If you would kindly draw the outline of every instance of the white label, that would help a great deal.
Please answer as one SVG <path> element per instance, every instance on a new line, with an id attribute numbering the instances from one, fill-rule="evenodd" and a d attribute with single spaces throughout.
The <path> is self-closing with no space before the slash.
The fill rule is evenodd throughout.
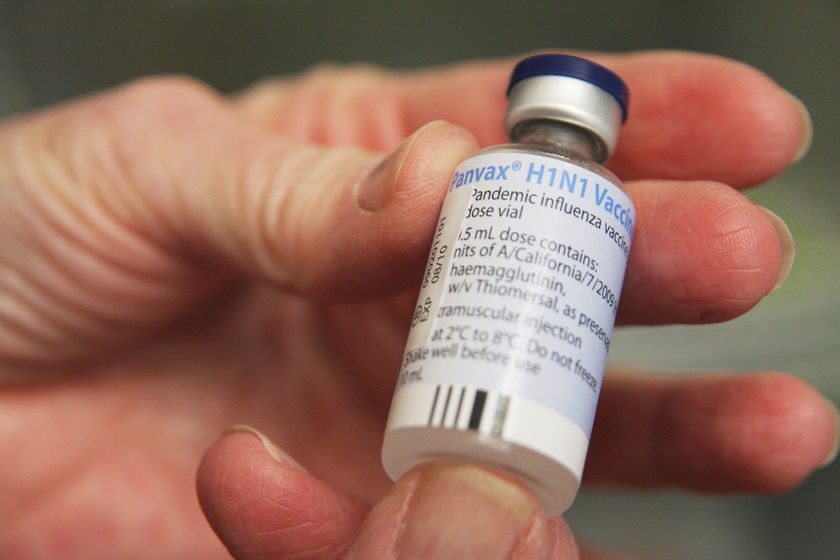
<path id="1" fill-rule="evenodd" d="M 453 177 L 436 230 L 403 361 L 397 390 L 416 383 L 473 387 L 535 401 L 570 419 L 588 436 L 591 432 L 635 220 L 633 205 L 619 187 L 598 174 L 559 158 L 513 150 L 482 153 L 460 164 Z"/>

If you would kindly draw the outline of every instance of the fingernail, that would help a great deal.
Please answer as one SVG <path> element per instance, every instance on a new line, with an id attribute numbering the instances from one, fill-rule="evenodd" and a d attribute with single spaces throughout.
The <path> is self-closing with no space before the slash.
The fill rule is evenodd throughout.
<path id="1" fill-rule="evenodd" d="M 356 204 L 363 210 L 370 212 L 376 212 L 386 207 L 390 201 L 398 181 L 399 173 L 406 156 L 410 153 L 413 142 L 422 133 L 423 129 L 430 125 L 425 125 L 400 144 L 395 151 L 386 157 L 361 179 L 357 185 L 356 192 Z"/>
<path id="2" fill-rule="evenodd" d="M 840 453 L 840 409 L 830 400 L 826 399 L 834 415 L 835 423 L 835 437 L 833 447 L 820 466 L 822 467 L 826 467 L 835 461 Z"/>
<path id="3" fill-rule="evenodd" d="M 401 172 L 408 155 L 415 148 L 414 144 L 422 135 L 434 133 L 428 129 L 437 128 L 436 135 L 422 146 L 423 152 L 415 160 L 417 169 L 412 169 L 412 173 L 421 173 L 427 181 L 430 177 L 436 181 L 444 166 L 451 170 L 470 153 L 474 152 L 478 147 L 475 139 L 471 133 L 464 129 L 439 120 L 430 122 L 420 128 L 408 138 L 393 152 L 378 164 L 357 183 L 355 191 L 356 204 L 364 211 L 375 212 L 383 209 L 390 203 L 399 182 Z"/>
<path id="4" fill-rule="evenodd" d="M 244 424 L 237 424 L 228 428 L 223 432 L 223 436 L 238 433 L 243 433 L 252 435 L 259 439 L 263 446 L 273 458 L 279 462 L 286 464 L 291 464 L 303 470 L 303 467 L 295 461 L 264 434 L 255 428 Z"/>
<path id="5" fill-rule="evenodd" d="M 795 256 L 795 243 L 791 232 L 785 222 L 775 213 L 764 207 L 760 207 L 770 220 L 778 237 L 780 245 L 780 264 L 779 271 L 775 285 L 771 291 L 779 289 L 785 282 L 789 275 L 792 268 Z"/>
<path id="6" fill-rule="evenodd" d="M 460 560 L 476 558 L 502 560 L 510 557 L 514 551 L 547 549 L 547 542 L 540 531 L 534 530 L 540 523 L 539 507 L 534 498 L 517 483 L 482 468 L 464 464 L 441 464 L 424 470 L 416 487 L 406 515 L 404 529 L 396 547 L 399 559 L 447 559 Z"/>
<path id="7" fill-rule="evenodd" d="M 798 148 L 791 163 L 795 163 L 803 159 L 810 149 L 813 137 L 813 123 L 809 111 L 803 102 L 797 97 L 790 92 L 786 92 L 800 113 L 803 125 L 803 131 Z"/>

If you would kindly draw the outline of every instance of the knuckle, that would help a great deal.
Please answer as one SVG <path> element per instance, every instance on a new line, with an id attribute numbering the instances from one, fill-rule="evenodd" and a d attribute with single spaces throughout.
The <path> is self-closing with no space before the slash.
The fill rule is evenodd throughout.
<path id="1" fill-rule="evenodd" d="M 223 103 L 223 98 L 211 88 L 197 79 L 184 76 L 157 76 L 141 78 L 122 86 L 114 92 L 104 112 L 108 119 L 115 123 L 133 128 L 140 127 L 151 129 L 158 127 L 165 130 L 182 123 L 195 123 L 209 109 L 217 110 Z"/>
<path id="2" fill-rule="evenodd" d="M 198 79 L 183 75 L 161 75 L 139 78 L 127 83 L 116 90 L 118 98 L 125 103 L 135 103 L 141 105 L 165 103 L 170 100 L 178 101 L 186 99 L 191 100 L 197 100 L 219 99 L 211 87 Z"/>

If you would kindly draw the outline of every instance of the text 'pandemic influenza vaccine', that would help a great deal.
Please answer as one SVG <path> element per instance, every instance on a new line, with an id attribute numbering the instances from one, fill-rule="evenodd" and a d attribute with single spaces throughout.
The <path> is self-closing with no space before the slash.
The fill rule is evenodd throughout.
<path id="1" fill-rule="evenodd" d="M 583 58 L 547 53 L 523 59 L 513 71 L 508 92 L 508 108 L 504 124 L 513 143 L 482 150 L 457 167 L 441 211 L 405 351 L 384 440 L 383 465 L 394 480 L 418 463 L 443 459 L 467 460 L 500 468 L 519 476 L 539 497 L 548 515 L 557 515 L 570 506 L 579 487 L 634 228 L 635 212 L 618 179 L 600 165 L 614 151 L 619 129 L 627 116 L 628 92 L 622 80 L 612 72 Z"/>

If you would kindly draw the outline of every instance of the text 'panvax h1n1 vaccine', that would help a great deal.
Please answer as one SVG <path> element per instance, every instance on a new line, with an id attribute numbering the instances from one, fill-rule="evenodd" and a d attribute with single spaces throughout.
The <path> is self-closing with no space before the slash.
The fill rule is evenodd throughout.
<path id="1" fill-rule="evenodd" d="M 519 476 L 540 498 L 548 515 L 559 514 L 570 506 L 579 488 L 635 223 L 635 210 L 617 178 L 600 165 L 615 149 L 619 128 L 627 116 L 628 91 L 621 79 L 612 72 L 583 58 L 545 53 L 522 60 L 514 69 L 510 82 L 505 127 L 514 143 L 485 149 L 462 163 L 454 174 L 437 225 L 394 396 L 383 448 L 383 464 L 393 479 L 421 462 L 443 459 L 462 459 L 491 465 Z"/>

